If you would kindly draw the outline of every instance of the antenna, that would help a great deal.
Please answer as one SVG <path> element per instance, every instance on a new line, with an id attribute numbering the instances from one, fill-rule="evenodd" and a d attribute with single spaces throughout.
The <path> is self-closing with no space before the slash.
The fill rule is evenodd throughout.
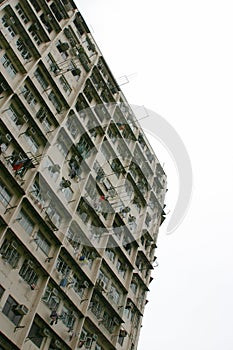
<path id="1" fill-rule="evenodd" d="M 129 75 L 124 75 L 120 77 L 116 80 L 119 80 L 117 81 L 119 86 L 125 85 L 126 84 L 130 82 L 130 78 L 132 78 L 136 77 L 137 73 L 133 73 Z"/>

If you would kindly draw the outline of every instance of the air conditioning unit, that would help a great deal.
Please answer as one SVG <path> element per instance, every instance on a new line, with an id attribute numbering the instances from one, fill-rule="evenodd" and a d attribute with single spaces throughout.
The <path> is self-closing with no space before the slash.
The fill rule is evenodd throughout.
<path id="1" fill-rule="evenodd" d="M 7 133 L 5 136 L 8 142 L 11 142 L 12 138 L 11 135 Z"/>
<path id="2" fill-rule="evenodd" d="M 22 305 L 18 305 L 14 308 L 14 312 L 20 315 L 24 315 L 28 314 L 29 310 L 25 305 L 21 304 Z"/>
<path id="3" fill-rule="evenodd" d="M 54 342 L 54 344 L 57 349 L 61 349 L 62 344 L 61 343 L 60 341 L 56 339 Z"/>

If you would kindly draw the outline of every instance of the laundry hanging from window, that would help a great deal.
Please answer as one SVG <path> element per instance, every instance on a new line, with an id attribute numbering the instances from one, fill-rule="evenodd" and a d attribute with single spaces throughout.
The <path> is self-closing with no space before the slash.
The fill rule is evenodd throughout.
<path id="1" fill-rule="evenodd" d="M 17 174 L 24 170 L 28 168 L 32 165 L 32 160 L 28 158 L 25 158 L 21 159 L 15 160 L 13 164 L 12 165 L 13 170 L 17 173 L 15 174 Z"/>

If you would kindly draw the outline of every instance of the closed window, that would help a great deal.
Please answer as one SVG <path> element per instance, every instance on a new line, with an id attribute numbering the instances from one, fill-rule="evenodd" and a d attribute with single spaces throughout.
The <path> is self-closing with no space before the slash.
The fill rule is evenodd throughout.
<path id="1" fill-rule="evenodd" d="M 16 68 L 15 68 L 10 59 L 7 55 L 8 54 L 6 54 L 2 56 L 1 61 L 4 68 L 5 68 L 9 75 L 12 79 L 16 76 L 17 72 Z"/>
<path id="2" fill-rule="evenodd" d="M 116 287 L 112 284 L 110 288 L 109 294 L 109 298 L 116 304 L 118 304 L 120 300 L 120 294 Z"/>
<path id="3" fill-rule="evenodd" d="M 130 285 L 130 289 L 132 290 L 134 294 L 136 294 L 138 287 L 137 283 L 134 281 L 132 281 Z"/>
<path id="4" fill-rule="evenodd" d="M 24 85 L 22 91 L 22 93 L 27 102 L 31 107 L 35 107 L 35 106 L 37 103 L 38 102 L 34 95 L 26 85 Z"/>
<path id="5" fill-rule="evenodd" d="M 11 37 L 15 37 L 16 36 L 16 32 L 14 28 L 13 27 L 15 23 L 15 21 L 14 17 L 10 17 L 6 15 L 5 14 L 2 18 L 2 23 L 5 28 L 7 28 L 8 31 Z"/>
<path id="6" fill-rule="evenodd" d="M 3 205 L 3 206 L 7 207 L 7 206 L 9 203 L 12 197 L 12 196 L 10 192 L 5 185 L 1 182 L 0 183 L 0 201 Z"/>
<path id="7" fill-rule="evenodd" d="M 28 134 L 27 135 L 25 132 L 24 137 L 29 148 L 32 153 L 35 154 L 37 153 L 39 149 L 39 145 L 35 139 L 32 135 Z"/>
<path id="8" fill-rule="evenodd" d="M 38 67 L 34 73 L 34 75 L 41 86 L 44 90 L 48 88 L 49 85 L 43 74 L 39 68 Z"/>
<path id="9" fill-rule="evenodd" d="M 27 61 L 32 58 L 32 57 L 27 47 L 25 42 L 20 38 L 16 41 L 16 46 L 21 55 L 25 61 Z"/>
<path id="10" fill-rule="evenodd" d="M 25 119 L 24 121 L 23 116 L 19 115 L 19 114 L 13 106 L 14 105 L 10 105 L 8 109 L 7 108 L 7 113 L 9 117 L 14 123 L 17 128 L 20 128 L 22 126 L 26 119 Z M 26 118 L 26 116 L 24 117 Z"/>
<path id="11" fill-rule="evenodd" d="M 51 91 L 48 96 L 49 100 L 51 101 L 55 108 L 58 113 L 60 113 L 62 110 L 62 105 L 57 97 L 53 91 Z"/>
<path id="12" fill-rule="evenodd" d="M 72 310 L 67 308 L 68 307 L 63 306 L 61 313 L 60 318 L 63 324 L 67 327 L 72 329 L 74 328 L 74 324 L 76 320 L 76 317 L 74 315 Z"/>
<path id="13" fill-rule="evenodd" d="M 25 24 L 27 24 L 29 22 L 29 18 L 28 18 L 20 4 L 18 3 L 15 7 L 17 11 L 24 23 Z"/>
<path id="14" fill-rule="evenodd" d="M 48 255 L 51 247 L 51 244 L 50 243 L 40 231 L 38 231 L 36 238 L 35 238 L 38 249 L 39 248 L 47 255 Z"/>
<path id="15" fill-rule="evenodd" d="M 106 247 L 105 253 L 112 262 L 114 263 L 116 255 L 115 251 L 113 249 L 107 248 Z"/>
<path id="16" fill-rule="evenodd" d="M 66 93 L 68 96 L 69 96 L 72 90 L 68 82 L 64 76 L 62 76 L 59 78 L 60 84 L 61 84 L 63 89 Z"/>
<path id="17" fill-rule="evenodd" d="M 67 239 L 71 245 L 72 245 L 75 250 L 76 250 L 80 247 L 81 239 L 80 241 L 80 236 L 72 230 L 70 228 L 67 233 Z"/>
<path id="18" fill-rule="evenodd" d="M 24 210 L 21 210 L 17 219 L 22 227 L 24 228 L 25 232 L 26 232 L 30 235 L 32 232 L 34 228 L 34 224 L 33 222 L 28 216 Z"/>

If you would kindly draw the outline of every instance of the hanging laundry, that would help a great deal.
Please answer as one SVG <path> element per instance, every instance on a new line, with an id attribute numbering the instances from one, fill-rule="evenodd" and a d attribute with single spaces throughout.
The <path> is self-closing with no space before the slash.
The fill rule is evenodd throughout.
<path id="1" fill-rule="evenodd" d="M 71 186 L 71 182 L 68 180 L 67 180 L 63 177 L 62 176 L 62 180 L 60 184 L 61 188 L 67 188 Z"/>
<path id="2" fill-rule="evenodd" d="M 5 153 L 6 149 L 7 149 L 7 145 L 5 143 L 1 143 L 0 148 L 0 154 Z"/>
<path id="3" fill-rule="evenodd" d="M 30 166 L 32 162 L 32 160 L 28 158 L 23 158 L 25 159 L 20 159 L 15 161 L 12 166 L 13 170 L 17 172 L 18 171 L 22 169 L 23 167 L 24 169 Z"/>
<path id="4" fill-rule="evenodd" d="M 62 287 L 66 287 L 68 282 L 68 280 L 65 276 L 64 278 L 62 278 L 59 285 Z"/>
<path id="5" fill-rule="evenodd" d="M 53 173 L 60 172 L 60 168 L 59 164 L 55 164 L 48 167 L 48 169 L 49 171 Z"/>
<path id="6" fill-rule="evenodd" d="M 57 324 L 58 320 L 58 315 L 56 311 L 57 310 L 52 310 L 51 315 L 50 313 L 51 322 L 50 320 L 50 325 L 53 325 L 55 321 L 55 324 Z"/>

